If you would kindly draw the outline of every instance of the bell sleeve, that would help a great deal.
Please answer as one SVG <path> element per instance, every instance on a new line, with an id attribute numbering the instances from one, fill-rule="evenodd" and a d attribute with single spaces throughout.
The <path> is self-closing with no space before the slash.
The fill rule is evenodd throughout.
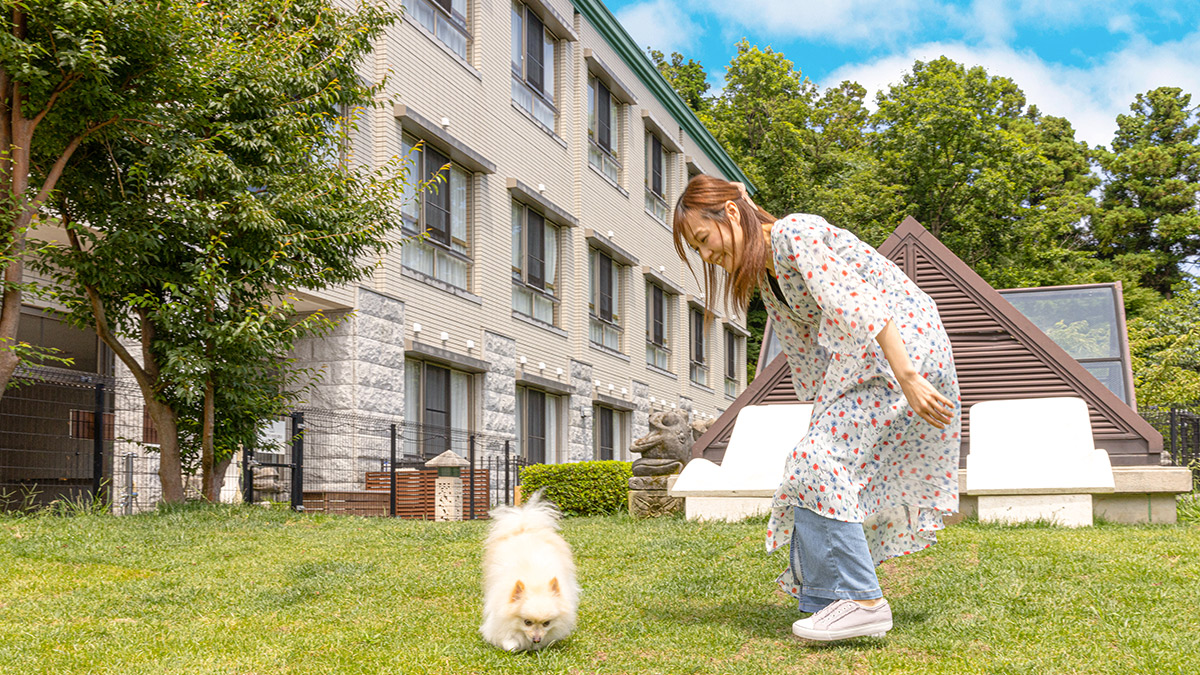
<path id="1" fill-rule="evenodd" d="M 859 354 L 872 343 L 892 316 L 878 289 L 867 278 L 873 273 L 859 264 L 847 261 L 853 257 L 853 244 L 840 248 L 833 228 L 820 216 L 787 216 L 772 229 L 773 247 L 785 254 L 787 269 L 777 271 L 784 275 L 798 275 L 821 310 L 817 331 L 817 344 L 834 354 Z"/>

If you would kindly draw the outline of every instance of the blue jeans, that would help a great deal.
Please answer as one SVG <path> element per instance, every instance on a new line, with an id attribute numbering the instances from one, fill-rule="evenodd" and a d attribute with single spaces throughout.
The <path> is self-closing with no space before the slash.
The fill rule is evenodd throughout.
<path id="1" fill-rule="evenodd" d="M 873 599 L 882 597 L 873 561 L 868 550 L 862 524 L 839 521 L 821 516 L 808 509 L 798 506 L 793 509 L 795 523 L 791 539 L 790 553 L 793 569 L 798 570 L 802 583 L 799 610 L 805 612 L 816 612 L 839 599 Z"/>

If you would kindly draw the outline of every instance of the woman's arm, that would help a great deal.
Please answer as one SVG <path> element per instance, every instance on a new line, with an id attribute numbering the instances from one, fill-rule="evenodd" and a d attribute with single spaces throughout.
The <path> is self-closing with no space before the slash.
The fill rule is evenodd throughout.
<path id="1" fill-rule="evenodd" d="M 901 336 L 893 321 L 889 319 L 886 325 L 875 337 L 895 375 L 909 404 L 918 415 L 937 428 L 942 429 L 951 421 L 956 406 L 917 373 L 907 353 Z"/>

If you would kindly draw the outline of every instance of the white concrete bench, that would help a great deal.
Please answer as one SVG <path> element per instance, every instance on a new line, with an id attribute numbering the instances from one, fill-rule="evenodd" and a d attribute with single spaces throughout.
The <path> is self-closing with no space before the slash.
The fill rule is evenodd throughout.
<path id="1" fill-rule="evenodd" d="M 1072 397 L 1049 398 L 986 401 L 970 406 L 970 452 L 966 460 L 966 493 L 978 499 L 977 511 L 980 522 L 1021 522 L 1044 520 L 1070 526 L 1090 526 L 1093 521 L 1092 494 L 1115 492 L 1113 472 L 1107 451 L 1094 447 L 1087 404 L 1081 399 Z"/>
<path id="2" fill-rule="evenodd" d="M 688 520 L 722 520 L 733 521 L 768 512 L 773 498 L 782 478 L 786 458 L 807 432 L 812 409 L 811 404 L 781 404 L 773 405 L 746 406 L 739 413 L 721 464 L 700 458 L 691 459 L 669 488 L 670 496 L 686 498 L 685 513 Z"/>

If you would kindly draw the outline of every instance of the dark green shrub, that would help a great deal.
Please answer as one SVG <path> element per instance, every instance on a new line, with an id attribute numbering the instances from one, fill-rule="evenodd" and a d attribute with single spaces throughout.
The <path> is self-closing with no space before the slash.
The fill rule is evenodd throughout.
<path id="1" fill-rule="evenodd" d="M 632 474 L 630 462 L 616 461 L 591 461 L 561 464 L 541 464 L 524 467 L 521 472 L 521 493 L 526 500 L 538 489 L 545 488 L 544 498 L 556 504 L 565 516 L 577 516 L 612 514 L 627 509 L 628 484 Z"/>

